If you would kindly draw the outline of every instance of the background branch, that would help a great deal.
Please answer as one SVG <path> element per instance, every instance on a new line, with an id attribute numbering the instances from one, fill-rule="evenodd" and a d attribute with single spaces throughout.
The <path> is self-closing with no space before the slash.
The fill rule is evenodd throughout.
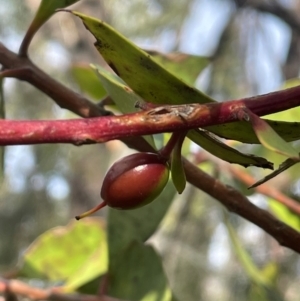
<path id="1" fill-rule="evenodd" d="M 232 187 L 224 184 L 205 173 L 187 160 L 184 160 L 184 164 L 186 172 L 187 180 L 193 185 L 207 193 L 225 206 L 228 210 L 241 216 L 258 226 L 268 233 L 279 242 L 278 243 L 295 251 L 300 253 L 300 233 L 290 227 L 277 219 L 267 211 L 259 208 L 253 204 L 243 195 Z"/>
<path id="2" fill-rule="evenodd" d="M 279 3 L 275 1 L 271 1 L 267 3 L 263 1 L 259 0 L 252 0 L 248 1 L 240 0 L 235 0 L 235 1 L 239 7 L 247 7 L 252 8 L 259 12 L 272 14 L 288 24 L 290 27 L 294 29 L 300 34 L 300 20 L 298 16 L 292 11 L 279 4 Z"/>

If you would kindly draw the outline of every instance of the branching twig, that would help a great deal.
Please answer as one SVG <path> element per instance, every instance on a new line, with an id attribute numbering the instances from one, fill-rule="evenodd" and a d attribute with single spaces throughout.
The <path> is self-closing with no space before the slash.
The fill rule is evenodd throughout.
<path id="1" fill-rule="evenodd" d="M 243 1 L 244 3 L 240 6 L 244 6 L 252 8 L 260 12 L 272 14 L 276 16 L 285 22 L 292 28 L 298 32 L 299 35 L 300 33 L 300 20 L 298 15 L 293 11 L 284 7 L 284 6 L 279 4 L 278 2 L 272 1 L 269 3 L 265 1 Z M 241 2 L 240 0 L 236 2 Z"/>
<path id="2" fill-rule="evenodd" d="M 7 49 L 4 45 L 0 43 L 0 63 L 4 69 L 4 76 L 14 77 L 27 82 L 31 84 L 53 99 L 61 107 L 77 113 L 80 117 L 93 117 L 107 115 L 107 112 L 102 109 L 79 94 L 74 92 L 61 84 L 41 70 L 26 57 L 21 57 Z"/>
<path id="3" fill-rule="evenodd" d="M 227 121 L 236 120 L 236 112 L 245 106 L 259 115 L 270 113 L 271 106 L 278 111 L 300 105 L 300 87 L 232 102 L 232 106 L 225 104 L 204 105 L 200 108 L 197 104 L 190 110 L 191 106 L 181 106 L 188 109 L 183 113 L 177 114 L 166 112 L 154 109 L 156 113 L 150 115 L 146 112 L 120 117 L 103 117 L 102 125 L 106 124 L 106 130 L 113 125 L 113 121 L 117 121 L 117 127 L 120 127 L 120 122 L 135 122 L 144 126 L 144 130 L 148 133 L 152 132 L 153 120 L 163 120 L 154 126 L 158 132 L 183 128 L 187 128 L 187 119 L 190 127 L 202 126 L 199 117 L 207 116 L 206 123 L 216 124 L 225 122 L 222 118 L 226 115 L 232 116 Z M 279 221 L 270 214 L 249 202 L 247 198 L 233 188 L 226 186 L 203 172 L 184 158 L 184 163 L 187 179 L 192 184 L 215 198 L 231 211 L 236 213 L 260 227 L 276 239 L 280 244 L 300 253 L 300 234 L 290 227 Z M 71 91 L 54 80 L 39 69 L 26 58 L 20 58 L 0 44 L 0 63 L 6 69 L 22 69 L 22 72 L 16 72 L 14 76 L 22 80 L 27 81 L 48 95 L 59 105 L 83 117 L 89 117 L 100 116 L 103 112 L 95 105 L 78 94 Z M 87 128 L 91 132 L 99 120 L 75 120 L 76 129 L 71 127 L 72 121 L 61 121 L 69 123 L 68 132 L 77 131 L 79 126 L 87 134 Z M 79 139 L 73 139 L 72 143 L 96 142 L 99 137 L 103 137 L 107 134 L 100 134 L 96 137 L 85 136 L 78 131 Z M 8 135 L 9 127 L 4 127 L 10 124 L 11 128 L 19 121 L 2 121 L 0 129 Z M 137 142 L 139 137 L 134 137 L 132 142 L 138 150 L 152 150 L 150 146 L 146 144 L 142 147 Z M 128 135 L 138 135 L 140 130 L 128 131 L 131 125 L 127 125 L 126 134 L 119 132 L 115 138 Z M 54 138 L 53 130 L 59 130 L 55 128 L 43 127 L 38 129 L 48 133 L 48 137 Z M 48 125 L 40 121 L 25 122 L 28 128 L 38 122 L 42 125 Z M 55 142 L 67 142 L 62 139 L 64 133 L 60 124 L 60 141 Z M 150 123 L 137 119 L 144 116 L 149 116 Z M 169 128 L 162 126 L 171 121 L 173 125 Z M 51 125 L 58 124 L 59 121 L 54 121 Z M 35 137 L 27 139 L 33 142 Z M 32 129 L 27 130 L 32 136 Z M 109 138 L 113 139 L 112 131 Z M 69 301 L 64 298 L 60 301 Z M 196 111 L 199 115 L 194 115 Z M 198 106 L 198 110 L 194 110 Z"/>
<path id="4" fill-rule="evenodd" d="M 288 102 L 290 107 L 300 105 L 300 86 L 294 88 L 242 100 L 235 100 L 222 103 L 196 104 L 190 104 L 171 106 L 164 106 L 137 113 L 118 116 L 107 116 L 99 118 L 45 121 L 35 120 L 24 121 L 4 120 L 0 120 L 0 145 L 32 144 L 49 143 L 72 143 L 78 145 L 104 142 L 115 139 L 120 139 L 131 136 L 136 136 L 147 135 L 165 132 L 170 132 L 227 123 L 240 120 L 240 115 L 249 108 L 254 113 L 259 115 L 271 112 L 273 113 L 285 109 Z M 269 103 L 271 99 L 273 103 L 271 107 Z"/>

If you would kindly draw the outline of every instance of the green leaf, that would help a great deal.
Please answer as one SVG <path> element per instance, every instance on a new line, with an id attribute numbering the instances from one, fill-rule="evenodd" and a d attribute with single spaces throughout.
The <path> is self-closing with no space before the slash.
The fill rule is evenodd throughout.
<path id="1" fill-rule="evenodd" d="M 57 9 L 60 9 L 68 6 L 79 1 L 80 0 L 42 0 L 39 7 L 37 12 L 28 29 L 22 42 L 19 50 L 19 54 L 22 56 L 27 56 L 28 47 L 29 47 L 31 41 L 35 34 L 44 23 L 55 13 Z"/>
<path id="2" fill-rule="evenodd" d="M 64 8 L 73 4 L 81 0 L 42 0 L 39 7 L 34 19 L 31 23 L 39 27 L 49 19 L 56 11 L 58 9 Z"/>
<path id="3" fill-rule="evenodd" d="M 187 84 L 193 86 L 197 78 L 201 72 L 208 66 L 210 62 L 209 58 L 200 56 L 177 52 L 164 54 L 156 51 L 145 51 L 151 55 L 156 62 L 160 64 L 166 69 L 173 74 L 178 77 Z"/>
<path id="4" fill-rule="evenodd" d="M 5 103 L 3 87 L 4 83 L 4 78 L 0 77 L 0 117 L 1 119 L 5 119 Z M 3 179 L 4 177 L 5 152 L 5 148 L 6 147 L 2 146 L 0 148 L 0 179 Z"/>
<path id="5" fill-rule="evenodd" d="M 256 115 L 250 112 L 246 112 L 247 116 L 249 116 L 249 120 L 258 138 L 262 145 L 271 150 L 288 157 L 299 161 L 299 155 L 297 151 L 289 144 L 274 131 L 268 124 L 268 123 Z"/>
<path id="6" fill-rule="evenodd" d="M 262 179 L 258 181 L 249 187 L 249 189 L 252 188 L 256 187 L 264 183 L 273 178 L 281 173 L 299 162 L 295 162 L 295 160 L 288 158 L 288 159 L 281 164 L 280 164 L 279 168 L 268 175 Z"/>
<path id="7" fill-rule="evenodd" d="M 285 223 L 293 228 L 298 231 L 300 231 L 300 216 L 292 212 L 284 205 L 280 203 L 276 200 L 272 199 L 268 199 L 268 204 L 271 210 L 275 216 Z"/>
<path id="8" fill-rule="evenodd" d="M 152 246 L 146 246 L 140 242 L 134 241 L 123 250 L 117 261 L 116 267 L 114 270 L 110 270 L 110 274 L 108 290 L 109 295 L 123 300 L 140 301 L 172 301 L 172 294 L 166 277 L 163 270 L 161 259 L 154 250 Z"/>
<path id="9" fill-rule="evenodd" d="M 99 78 L 102 84 L 105 89 L 109 94 L 115 103 L 117 107 L 121 112 L 125 114 L 130 113 L 137 112 L 140 110 L 134 106 L 138 102 L 142 103 L 144 101 L 141 97 L 134 93 L 131 88 L 129 88 L 121 78 L 99 66 L 93 66 L 92 64 L 92 68 L 96 71 Z M 153 136 L 150 135 L 142 137 L 155 149 L 155 145 L 154 141 Z"/>
<path id="10" fill-rule="evenodd" d="M 184 140 L 186 133 L 186 131 L 184 131 L 177 142 L 172 152 L 171 157 L 171 175 L 173 183 L 178 193 L 180 194 L 184 191 L 186 184 L 186 178 L 184 169 L 182 159 L 181 151 Z"/>
<path id="11" fill-rule="evenodd" d="M 224 221 L 228 231 L 232 244 L 234 250 L 240 262 L 243 266 L 247 274 L 251 280 L 259 285 L 267 286 L 271 286 L 273 284 L 272 283 L 268 277 L 265 277 L 269 274 L 264 274 L 255 264 L 250 256 L 241 244 L 237 235 L 228 218 L 228 214 L 224 212 Z"/>
<path id="12" fill-rule="evenodd" d="M 137 102 L 144 102 L 144 100 L 138 95 L 119 77 L 100 66 L 90 65 L 94 70 L 95 74 L 98 75 L 98 78 L 105 89 L 109 94 L 114 101 L 117 107 L 122 113 L 126 114 L 141 111 L 135 107 Z"/>
<path id="13" fill-rule="evenodd" d="M 81 18 L 87 28 L 95 37 L 97 41 L 96 46 L 100 53 L 112 68 L 135 92 L 148 101 L 158 104 L 173 104 L 196 103 L 204 103 L 215 101 L 198 90 L 184 83 L 157 63 L 155 58 L 143 51 L 104 22 L 73 11 L 72 13 Z M 259 142 L 251 126 L 245 122 L 234 122 L 232 123 L 224 124 L 206 127 L 207 130 L 227 139 L 237 140 L 246 143 L 259 143 Z M 278 133 L 282 137 L 287 141 L 300 140 L 300 123 L 294 123 L 271 121 L 267 121 Z"/>
<path id="14" fill-rule="evenodd" d="M 84 65 L 73 65 L 70 70 L 73 77 L 78 85 L 82 91 L 86 93 L 91 97 L 97 100 L 98 100 L 104 97 L 107 93 L 103 86 L 102 85 L 98 77 L 95 73 L 91 68 L 90 66 Z"/>
<path id="15" fill-rule="evenodd" d="M 72 13 L 82 19 L 86 27 L 95 37 L 97 41 L 95 45 L 98 50 L 108 64 L 115 72 L 121 78 L 139 95 L 148 101 L 159 104 L 203 103 L 212 102 L 213 99 L 196 89 L 186 84 L 155 61 L 155 59 L 116 31 L 109 25 L 102 21 L 74 11 Z"/>
<path id="16" fill-rule="evenodd" d="M 188 132 L 188 136 L 191 140 L 199 145 L 204 149 L 214 155 L 230 163 L 234 163 L 242 165 L 246 167 L 251 166 L 256 166 L 266 168 L 273 169 L 273 164 L 265 159 L 254 155 L 248 154 L 244 154 L 235 149 L 230 147 L 218 139 L 214 135 L 209 132 L 205 130 L 192 130 Z"/>
<path id="17" fill-rule="evenodd" d="M 3 88 L 4 82 L 4 78 L 0 77 L 0 117 L 1 119 L 5 119 L 5 105 L 4 92 Z"/>
<path id="18" fill-rule="evenodd" d="M 195 103 L 202 103 L 213 102 L 214 100 L 198 90 L 186 84 L 161 66 L 148 54 L 139 48 L 104 22 L 73 11 L 72 13 L 82 19 L 85 26 L 96 38 L 96 47 L 109 65 L 115 72 L 119 76 L 140 96 L 148 101 L 158 104 L 172 104 Z M 241 131 L 243 136 L 247 136 L 248 131 L 253 132 L 250 126 L 246 131 L 239 126 L 240 122 L 228 124 L 227 128 L 231 134 Z M 239 159 L 242 165 L 249 166 L 249 160 L 240 158 Z M 209 129 L 213 132 L 215 127 Z M 194 133 L 194 136 L 199 135 Z"/>
<path id="19" fill-rule="evenodd" d="M 212 126 L 205 127 L 205 129 L 223 138 L 228 139 L 239 141 L 243 143 L 255 144 L 259 144 L 260 142 L 257 137 L 250 123 L 245 121 L 236 122 L 223 124 Z M 293 141 L 300 140 L 300 122 L 292 122 L 276 121 L 264 119 L 282 138 L 288 142 Z"/>
<path id="20" fill-rule="evenodd" d="M 161 194 L 151 203 L 143 207 L 133 210 L 122 211 L 113 209 L 109 209 L 108 224 L 109 259 L 110 265 L 114 266 L 118 258 L 125 248 L 135 240 L 137 241 L 144 242 L 154 233 L 167 211 L 175 195 L 175 189 L 170 180 L 169 182 Z"/>
<path id="21" fill-rule="evenodd" d="M 30 278 L 44 278 L 53 281 L 63 281 L 65 291 L 71 291 L 96 278 L 105 273 L 108 267 L 108 254 L 106 236 L 101 220 L 96 218 L 87 218 L 79 222 L 73 221 L 65 227 L 56 227 L 44 233 L 35 240 L 23 255 L 23 263 L 21 269 L 21 275 Z"/>

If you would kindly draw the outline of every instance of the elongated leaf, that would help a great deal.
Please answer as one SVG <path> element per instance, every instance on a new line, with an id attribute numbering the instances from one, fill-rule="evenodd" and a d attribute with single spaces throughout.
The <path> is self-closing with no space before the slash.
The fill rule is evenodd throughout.
<path id="1" fill-rule="evenodd" d="M 97 100 L 98 100 L 104 97 L 107 93 L 106 91 L 99 80 L 98 76 L 95 74 L 94 70 L 92 70 L 90 66 L 84 65 L 73 65 L 70 70 L 76 82 L 82 91 L 86 93 L 91 97 Z"/>
<path id="2" fill-rule="evenodd" d="M 3 87 L 4 83 L 4 78 L 1 78 L 0 76 L 0 117 L 1 119 L 5 119 L 5 103 Z M 4 175 L 4 167 L 5 161 L 4 163 L 5 157 L 5 147 L 3 146 L 1 147 L 0 148 L 0 179 L 3 179 Z"/>
<path id="3" fill-rule="evenodd" d="M 138 95 L 119 77 L 100 66 L 90 65 L 95 70 L 93 70 L 98 77 L 98 78 L 105 89 L 109 94 L 114 101 L 119 111 L 125 114 L 130 113 L 137 112 L 141 110 L 135 107 L 136 103 L 139 102 L 141 103 L 145 101 Z"/>
<path id="4" fill-rule="evenodd" d="M 124 249 L 120 254 L 117 260 L 116 268 L 109 271 L 110 274 L 108 290 L 109 295 L 123 300 L 140 301 L 172 301 L 172 296 L 171 291 L 166 277 L 163 270 L 161 258 L 156 253 L 153 247 L 145 245 L 138 241 L 134 241 Z"/>
<path id="5" fill-rule="evenodd" d="M 262 119 L 256 115 L 250 112 L 248 112 L 250 122 L 258 138 L 262 145 L 269 149 L 278 153 L 286 156 L 293 159 L 298 160 L 299 158 L 299 153 L 289 144 L 281 137 Z"/>
<path id="6" fill-rule="evenodd" d="M 180 194 L 184 191 L 186 184 L 186 178 L 184 169 L 182 161 L 182 157 L 181 153 L 182 145 L 183 144 L 186 133 L 186 131 L 182 133 L 182 135 L 177 142 L 173 150 L 171 157 L 171 175 L 173 183 L 178 193 Z"/>
<path id="7" fill-rule="evenodd" d="M 186 84 L 164 68 L 159 64 L 148 54 L 116 31 L 110 26 L 104 22 L 77 12 L 72 11 L 72 13 L 82 19 L 86 27 L 95 37 L 97 41 L 95 45 L 100 53 L 116 74 L 122 78 L 135 92 L 148 101 L 159 104 L 203 103 L 212 102 L 213 99 L 196 89 Z"/>
<path id="8" fill-rule="evenodd" d="M 81 18 L 87 28 L 95 37 L 97 41 L 96 44 L 97 49 L 107 62 L 115 71 L 135 92 L 148 101 L 159 104 L 205 103 L 215 101 L 198 90 L 186 84 L 166 70 L 159 64 L 156 63 L 154 59 L 108 25 L 101 21 L 73 11 L 72 13 Z M 259 143 L 251 127 L 245 122 L 236 122 L 228 124 L 207 127 L 208 130 L 222 137 L 247 143 Z M 270 122 L 281 137 L 288 141 L 292 141 L 300 139 L 300 124 L 279 122 Z"/>
<path id="9" fill-rule="evenodd" d="M 121 112 L 125 114 L 127 113 L 131 113 L 139 111 L 134 105 L 138 102 L 142 103 L 144 101 L 141 97 L 134 93 L 131 88 L 129 88 L 123 80 L 117 76 L 110 72 L 99 66 L 91 66 L 96 71 L 99 78 L 103 86 L 113 100 L 117 107 Z M 154 141 L 153 136 L 150 135 L 142 137 L 155 149 L 155 145 Z"/>
<path id="10" fill-rule="evenodd" d="M 177 52 L 164 54 L 156 51 L 147 51 L 154 59 L 158 63 L 160 64 L 169 71 L 182 80 L 187 84 L 193 86 L 197 78 L 203 69 L 207 67 L 210 62 L 209 58 L 200 56 Z"/>
<path id="11" fill-rule="evenodd" d="M 247 274 L 253 282 L 259 284 L 257 285 L 269 286 L 272 284 L 270 280 L 266 277 L 265 276 L 255 264 L 248 253 L 247 252 L 242 246 L 236 233 L 230 222 L 229 222 L 227 214 L 224 211 L 224 219 L 232 244 L 234 250 L 239 260 L 243 266 Z"/>
<path id="12" fill-rule="evenodd" d="M 288 158 L 288 159 L 281 164 L 280 164 L 279 168 L 268 175 L 262 179 L 258 181 L 249 187 L 249 189 L 252 188 L 256 187 L 264 183 L 278 175 L 289 168 L 298 163 L 299 163 L 292 159 Z"/>
<path id="13" fill-rule="evenodd" d="M 294 213 L 290 210 L 284 205 L 273 199 L 269 199 L 268 202 L 268 204 L 270 208 L 274 215 L 287 224 L 293 228 L 298 231 L 300 231 L 300 216 Z"/>
<path id="14" fill-rule="evenodd" d="M 257 137 L 250 123 L 243 121 L 238 122 L 230 123 L 213 126 L 205 127 L 206 130 L 210 131 L 223 138 L 228 139 L 239 141 L 244 143 L 255 144 L 259 144 L 260 142 Z M 285 141 L 289 142 L 293 141 L 300 140 L 300 122 L 294 122 L 276 121 L 264 119 Z"/>
<path id="15" fill-rule="evenodd" d="M 39 26 L 39 27 L 45 22 L 54 14 L 57 9 L 64 8 L 73 4 L 81 0 L 42 0 L 39 7 L 34 19 L 31 23 L 36 25 L 34 26 Z"/>
<path id="16" fill-rule="evenodd" d="M 79 222 L 72 222 L 65 227 L 57 227 L 44 233 L 34 242 L 23 255 L 23 262 L 20 275 L 32 278 L 45 278 L 54 281 L 64 281 L 66 291 L 74 290 L 84 284 L 98 277 L 106 272 L 108 267 L 108 254 L 106 238 L 106 234 L 103 228 L 102 222 L 96 218 L 88 218 Z"/>
<path id="17" fill-rule="evenodd" d="M 266 168 L 273 169 L 273 164 L 265 159 L 254 155 L 248 154 L 244 154 L 235 149 L 230 147 L 219 140 L 210 133 L 204 130 L 192 130 L 188 132 L 188 137 L 193 141 L 212 154 L 230 163 L 234 163 L 242 165 L 246 167 L 251 166 L 256 166 Z"/>
<path id="18" fill-rule="evenodd" d="M 35 34 L 44 23 L 54 14 L 57 9 L 66 7 L 70 5 L 79 1 L 80 0 L 42 0 L 39 7 L 37 12 L 28 29 L 22 42 L 19 50 L 19 54 L 23 56 L 27 56 L 28 47 L 29 47 L 31 41 Z"/>

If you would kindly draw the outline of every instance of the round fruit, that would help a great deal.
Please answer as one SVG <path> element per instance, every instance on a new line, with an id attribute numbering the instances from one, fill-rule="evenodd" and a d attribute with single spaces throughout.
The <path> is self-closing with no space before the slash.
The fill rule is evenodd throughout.
<path id="1" fill-rule="evenodd" d="M 104 201 L 93 209 L 75 218 L 78 219 L 85 217 L 107 205 L 114 208 L 124 210 L 137 208 L 150 203 L 160 194 L 168 182 L 169 176 L 169 167 L 167 161 L 159 155 L 154 153 L 137 153 L 123 158 L 120 160 L 114 163 L 105 176 L 101 190 L 101 196 Z"/>

